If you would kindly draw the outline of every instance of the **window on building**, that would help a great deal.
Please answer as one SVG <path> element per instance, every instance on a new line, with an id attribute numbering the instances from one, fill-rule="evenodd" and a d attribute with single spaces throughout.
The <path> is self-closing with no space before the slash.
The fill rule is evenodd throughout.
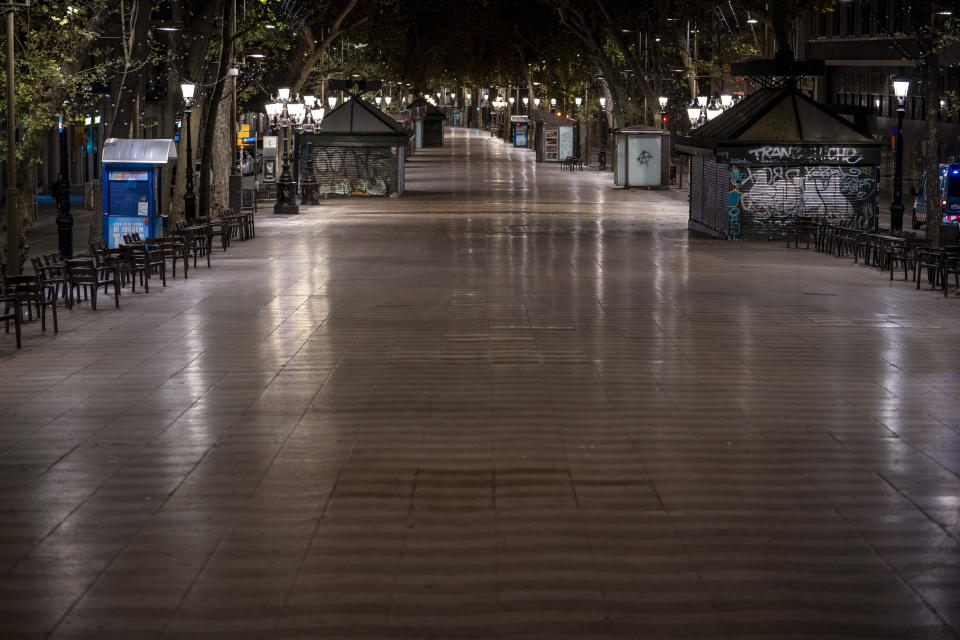
<path id="1" fill-rule="evenodd" d="M 842 20 L 843 26 L 843 34 L 849 36 L 855 35 L 857 22 L 856 19 L 856 11 L 857 7 L 855 2 L 848 2 L 843 5 L 843 16 Z"/>
<path id="2" fill-rule="evenodd" d="M 859 15 L 860 21 L 859 34 L 863 36 L 872 35 L 876 32 L 873 26 L 873 14 L 872 3 L 868 0 L 862 0 L 859 4 Z"/>
<path id="3" fill-rule="evenodd" d="M 823 12 L 824 13 L 818 13 L 816 17 L 816 35 L 820 37 L 825 37 L 829 35 L 828 26 L 828 17 L 827 13 Z"/>
<path id="4" fill-rule="evenodd" d="M 877 0 L 876 5 L 875 18 L 874 23 L 877 34 L 886 34 L 889 29 L 889 0 Z"/>
<path id="5" fill-rule="evenodd" d="M 902 6 L 895 6 L 892 12 L 891 31 L 894 33 L 904 33 L 905 23 L 905 14 L 907 10 Z"/>

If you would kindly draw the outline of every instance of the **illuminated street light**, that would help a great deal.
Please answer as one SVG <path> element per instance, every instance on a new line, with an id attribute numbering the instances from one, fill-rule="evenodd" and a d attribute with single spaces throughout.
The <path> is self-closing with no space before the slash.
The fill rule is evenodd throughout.
<path id="1" fill-rule="evenodd" d="M 898 102 L 896 135 L 895 142 L 895 159 L 893 193 L 890 209 L 890 227 L 892 232 L 901 231 L 903 226 L 903 218 L 904 206 L 902 202 L 902 169 L 903 147 L 902 129 L 905 112 L 905 100 L 908 94 L 910 81 L 902 78 L 895 78 L 892 84 Z M 928 214 L 928 225 L 931 224 L 932 217 Z M 939 218 L 934 220 L 933 224 L 939 223 Z"/>
<path id="2" fill-rule="evenodd" d="M 185 81 L 181 86 L 185 105 L 186 125 L 186 175 L 184 199 L 184 216 L 187 223 L 192 223 L 195 217 L 196 205 L 196 195 L 194 189 L 194 169 L 192 157 L 191 114 L 196 85 Z"/>

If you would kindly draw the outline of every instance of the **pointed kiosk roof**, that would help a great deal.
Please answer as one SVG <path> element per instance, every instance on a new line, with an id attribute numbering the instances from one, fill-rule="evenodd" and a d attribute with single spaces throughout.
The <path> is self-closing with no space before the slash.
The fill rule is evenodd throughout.
<path id="1" fill-rule="evenodd" d="M 706 150 L 736 147 L 757 147 L 767 145 L 798 147 L 815 146 L 854 148 L 879 152 L 881 144 L 858 130 L 846 120 L 792 87 L 760 89 L 710 121 L 678 140 L 677 149 L 682 152 L 702 154 Z"/>
<path id="2" fill-rule="evenodd" d="M 402 146 L 406 144 L 408 137 L 406 130 L 398 123 L 358 97 L 353 97 L 337 107 L 324 117 L 318 130 L 311 139 L 326 146 Z"/>
<path id="3" fill-rule="evenodd" d="M 441 117 L 446 118 L 444 111 L 427 101 L 424 97 L 420 97 L 410 103 L 407 107 L 407 111 L 415 111 L 419 109 L 423 109 L 423 115 L 426 116 Z"/>

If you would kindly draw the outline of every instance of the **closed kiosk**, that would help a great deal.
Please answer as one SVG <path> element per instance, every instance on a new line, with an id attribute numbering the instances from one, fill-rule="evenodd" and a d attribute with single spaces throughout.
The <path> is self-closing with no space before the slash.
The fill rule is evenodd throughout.
<path id="1" fill-rule="evenodd" d="M 669 188 L 670 144 L 670 131 L 639 126 L 629 128 L 617 129 L 612 131 L 615 140 L 614 151 L 614 182 L 616 186 L 626 187 Z"/>
<path id="2" fill-rule="evenodd" d="M 558 162 L 575 155 L 576 122 L 567 117 L 554 115 L 548 111 L 539 111 L 537 115 L 537 122 L 540 129 L 536 141 L 538 162 Z"/>
<path id="3" fill-rule="evenodd" d="M 262 138 L 263 145 L 262 180 L 266 183 L 275 183 L 277 178 L 277 172 L 278 146 L 279 136 L 267 135 Z"/>
<path id="4" fill-rule="evenodd" d="M 796 221 L 854 226 L 866 232 L 878 229 L 878 181 L 880 177 L 881 143 L 861 132 L 830 108 L 818 103 L 793 86 L 762 88 L 677 141 L 678 152 L 691 155 L 689 213 L 688 228 L 720 237 L 764 239 L 788 237 Z"/>
<path id="5" fill-rule="evenodd" d="M 170 160 L 177 157 L 174 141 L 166 139 L 126 139 L 110 138 L 104 142 L 102 160 L 102 238 L 112 249 L 123 244 L 123 235 L 137 233 L 144 237 L 159 237 L 162 233 L 161 196 L 160 191 L 162 167 Z"/>
<path id="6" fill-rule="evenodd" d="M 514 147 L 525 148 L 529 147 L 529 117 L 522 115 L 511 116 L 511 136 Z"/>

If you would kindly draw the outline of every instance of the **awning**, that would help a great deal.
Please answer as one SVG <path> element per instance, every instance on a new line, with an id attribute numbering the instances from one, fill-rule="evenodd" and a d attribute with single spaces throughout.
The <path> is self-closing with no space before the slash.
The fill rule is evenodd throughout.
<path id="1" fill-rule="evenodd" d="M 166 164 L 168 160 L 177 158 L 176 147 L 173 141 L 169 139 L 131 139 L 109 138 L 103 143 L 102 163 L 130 163 L 159 165 Z"/>

